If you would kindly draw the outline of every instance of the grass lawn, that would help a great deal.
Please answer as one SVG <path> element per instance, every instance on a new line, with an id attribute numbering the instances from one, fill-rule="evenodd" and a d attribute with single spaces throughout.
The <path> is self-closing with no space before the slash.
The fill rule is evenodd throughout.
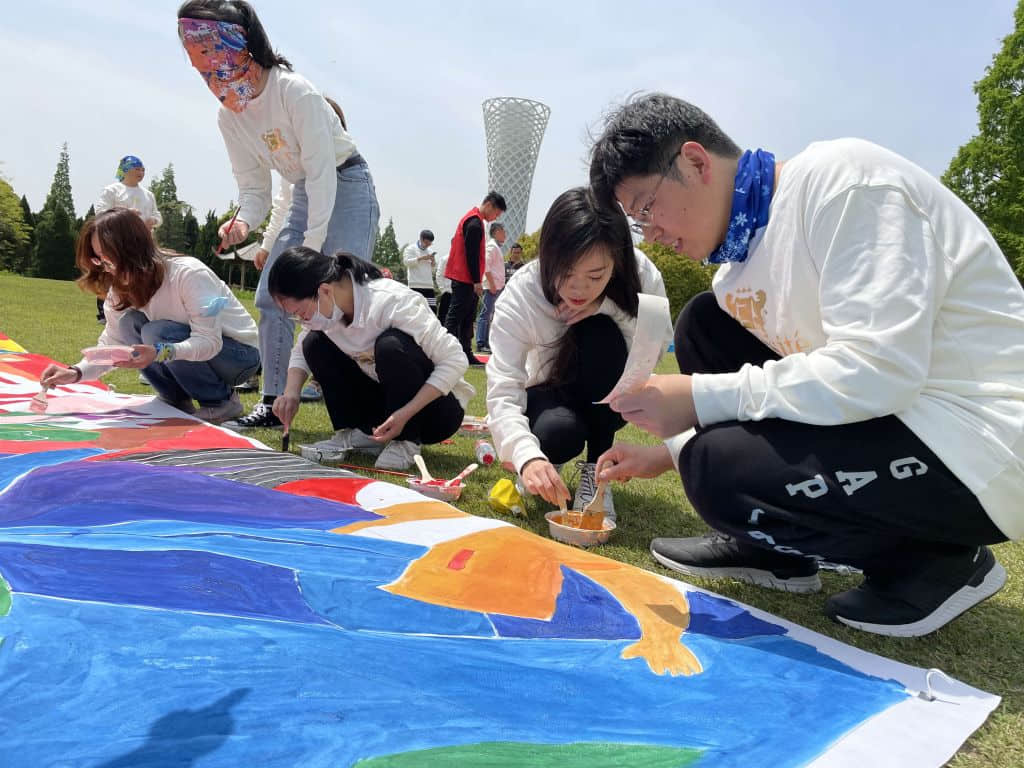
<path id="1" fill-rule="evenodd" d="M 855 586 L 857 578 L 833 573 L 823 573 L 824 590 L 816 595 L 790 595 L 727 581 L 695 582 L 724 596 L 747 603 L 857 647 L 916 666 L 938 668 L 963 681 L 1003 697 L 1003 703 L 949 764 L 957 768 L 1024 767 L 1024 542 L 998 545 L 994 552 L 1010 573 L 1009 583 L 998 595 L 932 636 L 914 639 L 883 638 L 856 631 L 828 621 L 820 612 L 828 594 Z M 0 330 L 29 350 L 68 364 L 78 361 L 80 348 L 93 345 L 99 333 L 93 297 L 82 293 L 74 283 L 31 279 L 0 272 Z M 659 566 L 647 551 L 651 537 L 699 534 L 706 529 L 684 498 L 678 476 L 667 475 L 655 480 L 635 480 L 614 490 L 619 527 L 610 542 L 595 552 L 672 577 L 677 575 Z M 492 512 L 486 502 L 487 491 L 504 472 L 498 468 L 482 468 L 472 476 L 457 506 L 464 511 L 484 517 L 499 517 L 546 536 L 543 502 L 529 504 L 527 518 L 509 518 Z M 423 455 L 433 475 L 451 477 L 473 460 L 473 438 L 456 435 L 451 444 L 424 447 Z M 293 426 L 291 446 L 328 437 L 332 430 L 322 403 L 303 404 Z M 117 371 L 103 379 L 121 392 L 150 393 L 133 371 Z M 468 409 L 471 415 L 484 416 L 484 369 L 471 369 L 466 377 L 478 392 Z M 280 432 L 265 430 L 248 433 L 274 448 L 280 447 Z M 656 442 L 630 426 L 620 432 L 620 440 L 635 442 Z M 251 292 L 239 296 L 254 314 Z M 660 370 L 667 373 L 675 368 L 674 361 L 664 360 Z M 247 410 L 257 399 L 253 393 L 242 397 Z M 573 469 L 564 470 L 572 491 Z M 379 478 L 404 483 L 401 478 Z"/>

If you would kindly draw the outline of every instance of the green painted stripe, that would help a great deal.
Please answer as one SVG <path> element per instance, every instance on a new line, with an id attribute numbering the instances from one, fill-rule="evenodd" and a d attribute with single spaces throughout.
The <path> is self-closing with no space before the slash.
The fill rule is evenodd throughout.
<path id="1" fill-rule="evenodd" d="M 525 768 L 684 768 L 695 764 L 701 754 L 701 750 L 655 746 L 613 743 L 542 744 L 507 742 L 487 742 L 478 744 L 436 748 L 362 760 L 356 764 L 357 768 L 511 768 L 518 766 Z"/>

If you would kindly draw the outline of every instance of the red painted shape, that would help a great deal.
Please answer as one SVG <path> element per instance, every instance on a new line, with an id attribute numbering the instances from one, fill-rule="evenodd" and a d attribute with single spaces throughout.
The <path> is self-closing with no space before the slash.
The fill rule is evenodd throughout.
<path id="1" fill-rule="evenodd" d="M 358 506 L 356 495 L 361 489 L 370 484 L 378 481 L 367 478 L 312 478 L 288 482 L 275 486 L 275 490 L 290 493 L 296 495 L 316 497 L 340 502 Z"/>
<path id="2" fill-rule="evenodd" d="M 475 554 L 475 550 L 467 549 L 461 549 L 452 557 L 447 566 L 450 570 L 463 570 L 465 567 L 469 559 Z"/>

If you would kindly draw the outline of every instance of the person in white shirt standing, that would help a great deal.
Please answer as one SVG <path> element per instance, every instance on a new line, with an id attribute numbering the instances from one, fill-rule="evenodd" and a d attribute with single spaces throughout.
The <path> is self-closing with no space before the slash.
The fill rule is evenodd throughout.
<path id="1" fill-rule="evenodd" d="M 239 189 L 239 210 L 233 225 L 225 223 L 220 234 L 226 246 L 242 242 L 271 208 L 271 169 L 293 185 L 287 217 L 271 251 L 257 287 L 256 305 L 260 310 L 260 346 L 263 370 L 262 399 L 249 415 L 224 425 L 234 429 L 282 426 L 272 410 L 273 400 L 284 391 L 295 326 L 268 295 L 265 278 L 276 257 L 287 248 L 299 244 L 331 254 L 340 249 L 368 259 L 377 229 L 379 208 L 370 171 L 338 117 L 313 84 L 292 70 L 289 61 L 274 50 L 253 8 L 243 0 L 188 0 L 177 10 L 179 35 L 192 64 L 221 103 L 218 120 Z"/>
<path id="2" fill-rule="evenodd" d="M 591 185 L 606 209 L 632 217 L 636 230 L 687 258 L 721 263 L 711 292 L 698 295 L 680 312 L 674 339 L 681 374 L 653 377 L 645 387 L 612 403 L 627 420 L 668 441 L 662 447 L 615 446 L 603 457 L 617 463 L 602 473 L 608 478 L 649 477 L 677 466 L 693 508 L 716 532 L 706 538 L 657 538 L 650 547 L 655 558 L 668 567 L 692 576 L 737 578 L 777 589 L 802 592 L 819 590 L 819 562 L 851 564 L 866 574 L 862 585 L 828 598 L 825 614 L 854 628 L 887 635 L 918 636 L 934 631 L 1002 588 L 1007 574 L 986 545 L 1024 536 L 1024 292 L 991 234 L 967 206 L 930 174 L 888 150 L 857 138 L 815 143 L 782 164 L 764 150 L 742 152 L 708 115 L 692 104 L 659 93 L 632 100 L 610 117 L 591 154 Z"/>
<path id="3" fill-rule="evenodd" d="M 499 458 L 520 475 L 526 489 L 555 505 L 570 498 L 558 467 L 586 450 L 572 506 L 581 510 L 596 494 L 595 472 L 599 456 L 612 446 L 615 434 L 626 422 L 601 401 L 609 394 L 623 372 L 636 329 L 640 293 L 666 296 L 659 270 L 634 245 L 625 220 L 599 212 L 586 188 L 573 188 L 557 197 L 543 221 L 538 246 L 538 258 L 521 268 L 496 304 L 491 330 L 492 353 L 486 367 L 488 423 Z M 607 485 L 603 500 L 606 516 L 616 518 L 611 490 Z M 666 314 L 663 336 L 666 348 L 670 331 Z"/>
<path id="4" fill-rule="evenodd" d="M 105 187 L 94 205 L 94 212 L 98 214 L 114 207 L 127 208 L 136 212 L 151 231 L 162 224 L 162 217 L 152 193 L 139 185 L 145 176 L 145 167 L 138 157 L 128 154 L 120 160 L 116 174 L 117 181 Z M 97 320 L 105 322 L 102 297 L 97 297 Z"/>
<path id="5" fill-rule="evenodd" d="M 351 451 L 377 454 L 376 468 L 403 470 L 410 467 L 422 444 L 436 444 L 456 433 L 462 422 L 465 406 L 476 392 L 462 377 L 468 367 L 461 345 L 440 323 L 421 295 L 397 281 L 384 278 L 376 266 L 341 251 L 332 258 L 302 246 L 286 249 L 269 272 L 269 290 L 284 311 L 298 318 L 303 329 L 291 354 L 286 391 L 274 404 L 274 411 L 288 429 L 299 408 L 299 391 L 310 372 L 319 380 L 336 435 L 312 445 L 300 446 L 302 456 L 323 462 L 338 462 Z"/>
<path id="6" fill-rule="evenodd" d="M 435 257 L 437 264 L 434 275 L 438 293 L 437 300 L 437 316 L 443 325 L 447 316 L 447 312 L 450 304 L 452 287 L 451 280 L 444 275 L 449 255 L 450 254 L 446 253 L 439 258 Z"/>
<path id="7" fill-rule="evenodd" d="M 489 343 L 489 328 L 495 302 L 505 284 L 505 269 L 502 249 L 506 239 L 506 231 L 504 225 L 499 222 L 492 222 L 489 228 L 490 237 L 486 245 L 482 303 L 476 326 L 476 343 L 477 351 L 490 352 Z"/>
<path id="8" fill-rule="evenodd" d="M 434 240 L 434 233 L 428 229 L 423 229 L 420 234 L 417 242 L 409 244 L 404 248 L 402 256 L 406 269 L 408 286 L 412 289 L 426 298 L 430 307 L 436 310 L 436 304 L 433 273 L 436 266 L 435 253 L 430 248 Z"/>
<path id="9" fill-rule="evenodd" d="M 134 212 L 124 208 L 112 208 L 85 222 L 76 244 L 76 262 L 83 276 L 77 281 L 84 290 L 106 295 L 105 308 L 107 319 L 98 346 L 132 346 L 132 358 L 112 365 L 143 370 L 159 398 L 178 409 L 215 423 L 239 416 L 243 408 L 233 387 L 259 368 L 256 324 L 227 286 L 205 264 L 192 257 L 160 253 L 148 229 Z M 40 378 L 44 387 L 96 379 L 112 366 L 83 360 L 73 367 L 49 365 Z"/>

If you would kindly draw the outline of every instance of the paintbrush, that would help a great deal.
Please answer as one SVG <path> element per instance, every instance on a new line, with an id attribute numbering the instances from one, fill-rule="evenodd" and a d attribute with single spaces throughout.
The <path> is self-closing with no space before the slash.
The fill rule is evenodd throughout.
<path id="1" fill-rule="evenodd" d="M 478 468 L 479 465 L 475 463 L 471 463 L 461 472 L 455 477 L 444 483 L 444 487 L 458 486 L 463 479 Z"/>
<path id="2" fill-rule="evenodd" d="M 290 434 L 290 430 L 285 430 L 282 435 L 281 448 L 281 452 L 289 452 Z"/>
<path id="3" fill-rule="evenodd" d="M 230 234 L 234 225 L 236 219 L 240 210 L 240 205 L 235 211 L 231 219 L 225 232 L 224 238 L 221 241 L 215 251 L 215 255 L 219 255 L 223 248 L 227 238 Z"/>

